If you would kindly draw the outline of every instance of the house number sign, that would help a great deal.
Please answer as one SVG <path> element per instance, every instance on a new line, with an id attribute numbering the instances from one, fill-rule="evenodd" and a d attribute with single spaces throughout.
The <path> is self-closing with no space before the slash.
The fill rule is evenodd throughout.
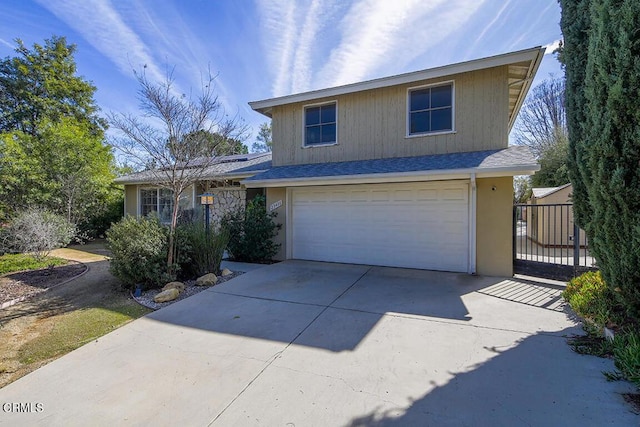
<path id="1" fill-rule="evenodd" d="M 278 200 L 270 205 L 270 212 L 271 212 L 280 207 L 281 205 L 282 207 L 282 200 Z"/>

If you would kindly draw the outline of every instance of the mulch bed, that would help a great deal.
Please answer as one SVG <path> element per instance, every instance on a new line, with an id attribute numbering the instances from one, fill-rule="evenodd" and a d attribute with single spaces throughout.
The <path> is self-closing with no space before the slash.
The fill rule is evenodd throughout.
<path id="1" fill-rule="evenodd" d="M 212 286 L 197 286 L 195 280 L 188 280 L 181 282 L 185 284 L 185 291 L 180 293 L 178 297 L 174 300 L 162 303 L 156 303 L 153 299 L 157 294 L 161 292 L 161 289 L 153 289 L 142 292 L 142 296 L 134 298 L 138 303 L 150 309 L 155 310 L 162 308 L 203 291 L 211 287 Z M 245 273 L 238 271 L 226 276 L 218 276 L 216 286 Z"/>
<path id="2" fill-rule="evenodd" d="M 0 277 L 0 305 L 7 302 L 20 298 L 28 298 L 43 292 L 83 273 L 87 270 L 87 266 L 81 263 L 69 260 L 67 265 L 28 271 L 9 273 Z"/>

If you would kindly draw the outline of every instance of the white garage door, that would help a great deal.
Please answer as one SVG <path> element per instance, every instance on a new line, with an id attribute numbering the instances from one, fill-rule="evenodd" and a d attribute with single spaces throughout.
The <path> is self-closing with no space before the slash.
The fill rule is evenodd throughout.
<path id="1" fill-rule="evenodd" d="M 299 259 L 464 272 L 468 271 L 469 239 L 468 181 L 449 181 L 442 182 L 390 184 L 352 185 L 296 188 L 292 190 L 292 258 Z"/>

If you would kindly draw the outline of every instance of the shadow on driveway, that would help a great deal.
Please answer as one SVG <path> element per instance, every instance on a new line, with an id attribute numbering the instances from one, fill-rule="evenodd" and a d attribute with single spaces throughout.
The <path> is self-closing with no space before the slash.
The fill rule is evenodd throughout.
<path id="1" fill-rule="evenodd" d="M 500 311 L 510 309 L 503 315 L 511 316 L 514 302 L 504 295 L 499 298 L 483 293 L 483 290 L 501 289 L 530 287 L 541 295 L 538 299 L 544 303 L 544 298 L 556 298 L 557 289 L 547 288 L 545 284 L 534 284 L 492 277 L 471 276 L 466 274 L 302 261 L 286 261 L 249 272 L 230 281 L 148 315 L 147 318 L 166 323 L 218 333 L 318 347 L 337 352 L 354 349 L 385 315 L 433 318 L 456 322 L 471 322 L 476 315 L 480 322 L 497 323 L 504 328 L 504 319 L 500 319 Z M 327 310 L 344 312 L 346 323 L 328 325 L 327 330 L 333 340 L 297 339 L 309 326 Z M 524 325 L 516 324 L 520 316 L 514 316 L 509 327 L 521 331 Z M 356 319 L 348 313 L 367 313 Z M 477 309 L 475 315 L 466 304 L 472 304 Z"/>
<path id="2" fill-rule="evenodd" d="M 638 425 L 619 393 L 631 391 L 629 383 L 608 383 L 600 372 L 614 369 L 612 361 L 573 354 L 563 336 L 580 331 L 565 312 L 545 307 L 542 296 L 533 303 L 522 296 L 541 289 L 519 289 L 511 300 L 502 279 L 422 271 L 296 261 L 289 261 L 252 271 L 137 320 L 49 364 L 0 390 L 0 402 L 40 402 L 45 410 L 40 413 L 6 413 L 7 425 L 164 425 L 168 424 L 265 426 L 278 425 L 330 426 L 398 425 L 506 426 L 515 425 Z M 500 298 L 487 293 L 486 289 L 501 290 Z"/>
<path id="3" fill-rule="evenodd" d="M 540 333 L 518 340 L 511 349 L 484 348 L 496 354 L 487 360 L 467 367 L 461 372 L 447 372 L 448 380 L 442 383 L 432 381 L 426 385 L 422 396 L 399 407 L 391 405 L 382 405 L 366 414 L 352 419 L 347 425 L 351 427 L 400 426 L 428 425 L 447 426 L 493 426 L 500 425 L 563 426 L 570 425 L 593 426 L 626 426 L 637 425 L 639 419 L 624 402 L 621 393 L 633 392 L 633 387 L 624 382 L 616 383 L 606 382 L 601 372 L 612 370 L 611 360 L 576 355 L 563 340 L 553 339 Z"/>

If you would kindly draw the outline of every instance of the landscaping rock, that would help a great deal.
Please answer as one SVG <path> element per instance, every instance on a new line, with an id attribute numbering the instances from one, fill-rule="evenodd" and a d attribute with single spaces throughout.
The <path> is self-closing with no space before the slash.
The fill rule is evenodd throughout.
<path id="1" fill-rule="evenodd" d="M 199 277 L 196 281 L 196 285 L 199 286 L 212 286 L 216 284 L 218 279 L 216 275 L 212 273 L 208 273 L 203 276 Z"/>
<path id="2" fill-rule="evenodd" d="M 221 275 L 223 276 L 227 276 L 233 274 L 229 269 L 226 268 L 222 270 Z"/>
<path id="3" fill-rule="evenodd" d="M 157 303 L 165 302 L 174 300 L 178 297 L 180 293 L 178 289 L 172 288 L 161 292 L 154 297 L 154 301 Z"/>
<path id="4" fill-rule="evenodd" d="M 181 294 L 185 289 L 185 284 L 181 282 L 175 281 L 173 282 L 168 283 L 162 288 L 162 292 L 170 289 L 177 289 Z"/>

